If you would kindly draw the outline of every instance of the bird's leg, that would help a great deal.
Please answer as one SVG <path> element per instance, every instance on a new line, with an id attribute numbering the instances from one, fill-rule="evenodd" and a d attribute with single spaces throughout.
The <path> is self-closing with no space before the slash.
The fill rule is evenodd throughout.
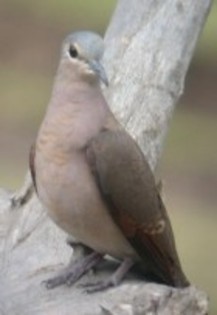
<path id="1" fill-rule="evenodd" d="M 52 289 L 63 284 L 67 284 L 65 285 L 70 286 L 73 284 L 86 273 L 97 264 L 102 260 L 103 256 L 100 254 L 96 252 L 92 252 L 92 253 L 75 262 L 74 260 L 70 262 L 70 264 L 55 277 L 47 280 L 43 282 L 46 286 L 48 289 Z"/>
<path id="2" fill-rule="evenodd" d="M 135 262 L 130 258 L 125 258 L 121 264 L 115 272 L 108 278 L 104 280 L 94 283 L 86 283 L 81 285 L 81 286 L 86 288 L 86 292 L 89 293 L 93 293 L 95 292 L 104 290 L 110 287 L 116 287 L 123 279 L 127 273 L 134 264 Z"/>
<path id="3" fill-rule="evenodd" d="M 69 234 L 66 241 L 69 246 L 73 249 L 73 253 L 71 258 L 71 262 L 75 262 L 74 263 L 78 261 L 84 257 L 92 253 L 94 251 L 89 247 L 80 242 L 70 235 Z"/>

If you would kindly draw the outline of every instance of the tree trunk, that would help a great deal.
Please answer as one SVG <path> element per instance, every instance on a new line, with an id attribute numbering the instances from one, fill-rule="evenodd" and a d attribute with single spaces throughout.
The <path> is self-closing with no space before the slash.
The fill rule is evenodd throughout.
<path id="1" fill-rule="evenodd" d="M 106 49 L 104 58 L 104 62 L 110 81 L 110 87 L 105 92 L 106 97 L 116 115 L 127 129 L 136 139 L 143 150 L 153 170 L 158 162 L 169 121 L 176 103 L 183 92 L 184 80 L 195 46 L 211 5 L 211 0 L 119 0 L 114 14 L 105 36 Z M 0 314 L 44 315 L 50 314 L 54 315 L 103 314 L 206 314 L 208 306 L 206 294 L 192 286 L 185 289 L 173 289 L 166 286 L 142 282 L 135 278 L 126 281 L 120 286 L 102 293 L 87 295 L 83 293 L 82 289 L 76 286 L 72 288 L 61 287 L 51 291 L 46 290 L 40 283 L 66 264 L 71 254 L 71 248 L 65 244 L 66 235 L 50 221 L 32 190 L 30 180 L 27 176 L 27 182 L 21 190 L 12 195 L 2 189 L 0 193 L 0 248 L 1 252 L 0 271 Z M 110 272 L 108 268 L 97 273 L 97 277 L 103 277 Z"/>

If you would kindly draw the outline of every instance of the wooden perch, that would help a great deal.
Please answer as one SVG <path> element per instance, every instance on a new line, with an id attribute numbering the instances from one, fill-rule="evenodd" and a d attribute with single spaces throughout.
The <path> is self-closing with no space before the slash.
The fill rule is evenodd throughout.
<path id="1" fill-rule="evenodd" d="M 110 79 L 110 88 L 105 93 L 109 103 L 116 115 L 132 135 L 137 139 L 154 170 L 160 156 L 169 121 L 172 115 L 176 103 L 183 92 L 184 80 L 197 40 L 202 29 L 211 5 L 211 0 L 133 0 L 119 0 L 114 14 L 105 36 L 106 50 L 104 58 L 104 64 Z M 3 190 L 0 191 L 0 248 L 1 252 L 0 269 L 0 315 L 14 315 L 18 314 L 27 315 L 50 315 L 131 314 L 181 314 L 202 315 L 207 313 L 208 305 L 206 294 L 192 286 L 183 290 L 173 289 L 169 287 L 145 282 L 133 277 L 128 279 L 119 287 L 97 294 L 87 295 L 77 285 L 71 288 L 61 287 L 50 291 L 45 289 L 41 283 L 55 272 L 71 258 L 71 248 L 65 244 L 66 235 L 60 229 L 55 226 L 47 216 L 31 188 L 31 182 L 28 178 L 25 186 L 13 195 Z M 99 278 L 110 272 L 108 268 L 103 268 L 96 274 Z"/>

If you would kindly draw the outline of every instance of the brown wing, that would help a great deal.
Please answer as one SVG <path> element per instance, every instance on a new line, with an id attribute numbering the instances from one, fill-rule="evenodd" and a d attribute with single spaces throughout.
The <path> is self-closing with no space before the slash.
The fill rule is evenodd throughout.
<path id="1" fill-rule="evenodd" d="M 34 162 L 35 158 L 35 145 L 34 143 L 31 147 L 29 157 L 29 165 L 32 178 L 35 190 L 37 193 L 36 180 L 35 166 Z"/>
<path id="2" fill-rule="evenodd" d="M 155 183 L 153 175 L 141 151 L 135 142 L 131 139 L 129 135 L 123 131 L 111 131 L 107 130 L 100 133 L 100 135 L 91 141 L 87 149 L 87 158 L 90 166 L 95 177 L 103 197 L 108 204 L 113 218 L 124 234 L 143 260 L 148 264 L 151 271 L 166 284 L 174 286 L 186 286 L 188 283 L 181 269 L 176 249 L 171 225 Z"/>

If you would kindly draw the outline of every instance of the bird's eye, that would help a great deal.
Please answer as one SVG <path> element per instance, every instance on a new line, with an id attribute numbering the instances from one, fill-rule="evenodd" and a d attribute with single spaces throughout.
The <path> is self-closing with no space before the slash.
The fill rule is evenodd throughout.
<path id="1" fill-rule="evenodd" d="M 78 53 L 77 49 L 73 46 L 70 46 L 69 51 L 70 56 L 73 58 L 77 58 L 78 57 Z"/>

